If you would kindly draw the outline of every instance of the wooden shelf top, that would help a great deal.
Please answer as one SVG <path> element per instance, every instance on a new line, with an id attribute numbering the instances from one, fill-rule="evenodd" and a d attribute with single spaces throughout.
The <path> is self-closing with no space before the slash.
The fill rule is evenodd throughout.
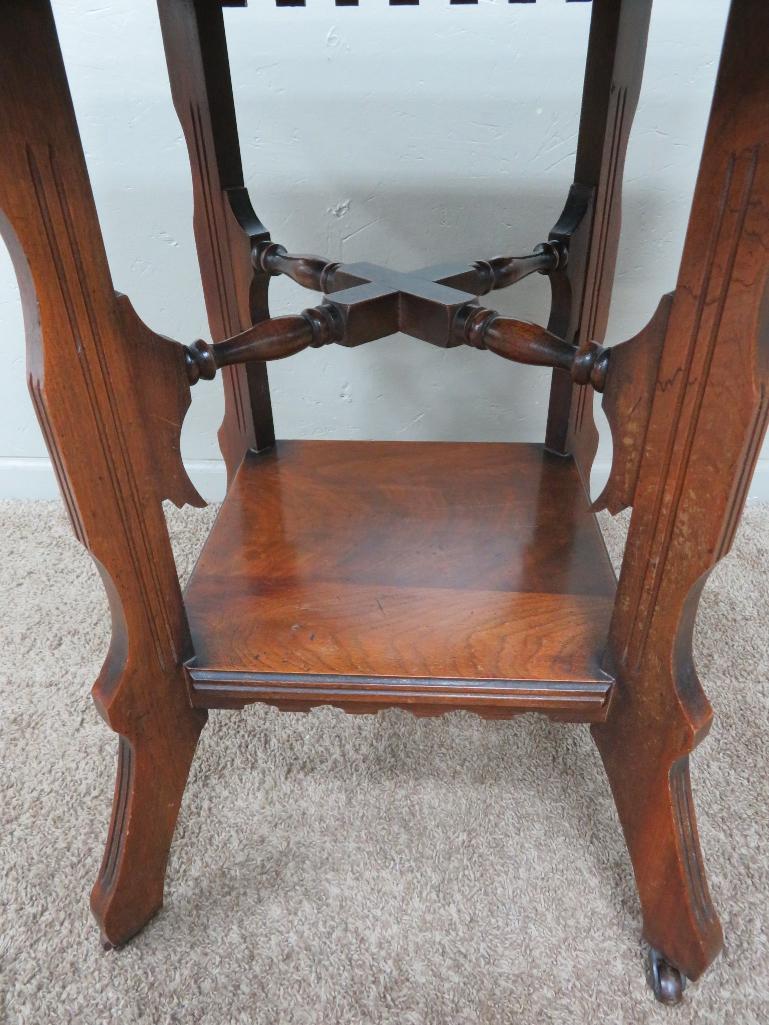
<path id="1" fill-rule="evenodd" d="M 567 710 L 585 703 L 593 710 L 580 718 L 602 718 L 611 683 L 598 667 L 613 605 L 615 580 L 601 536 L 573 463 L 529 444 L 289 441 L 264 454 L 247 456 L 224 503 L 189 584 L 186 599 L 196 658 L 190 669 L 200 704 L 231 706 L 259 699 L 298 708 L 327 701 L 366 711 L 389 704 L 487 708 L 492 715 L 522 699 L 563 704 Z"/>

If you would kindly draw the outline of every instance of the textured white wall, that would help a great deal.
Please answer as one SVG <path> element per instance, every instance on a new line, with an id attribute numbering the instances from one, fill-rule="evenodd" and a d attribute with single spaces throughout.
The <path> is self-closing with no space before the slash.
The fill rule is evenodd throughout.
<path id="1" fill-rule="evenodd" d="M 253 0 L 250 9 L 226 11 L 244 162 L 254 205 L 276 239 L 289 248 L 349 261 L 370 259 L 404 270 L 451 257 L 468 259 L 527 250 L 546 236 L 562 207 L 572 175 L 590 5 L 551 0 L 516 7 L 500 0 L 452 8 L 446 0 L 425 0 L 416 8 L 390 9 L 384 0 L 362 0 L 360 9 L 336 9 L 330 0 L 307 0 L 309 8 L 276 10 L 271 0 Z M 207 331 L 191 231 L 191 190 L 184 142 L 170 100 L 153 0 L 55 0 L 54 6 L 114 278 L 152 328 L 187 342 Z M 309 351 L 270 367 L 277 431 L 282 437 L 541 440 L 544 431 L 549 371 L 519 367 L 471 350 L 443 351 L 399 336 L 354 351 L 337 348 Z M 609 339 L 616 342 L 637 332 L 675 281 L 725 22 L 727 0 L 681 0 L 659 4 L 653 18 L 645 85 L 630 144 L 624 200 L 624 230 Z M 0 495 L 54 494 L 42 439 L 25 388 L 22 326 L 17 292 L 8 257 L 0 246 L 0 334 L 11 357 L 1 378 Z M 198 384 L 183 435 L 184 454 L 201 486 L 213 498 L 219 489 L 217 435 L 222 403 L 219 385 Z M 538 275 L 493 299 L 503 312 L 542 321 L 547 314 L 548 283 Z M 273 313 L 299 311 L 313 297 L 287 281 L 273 284 Z M 611 451 L 604 440 L 599 458 L 601 474 Z"/>

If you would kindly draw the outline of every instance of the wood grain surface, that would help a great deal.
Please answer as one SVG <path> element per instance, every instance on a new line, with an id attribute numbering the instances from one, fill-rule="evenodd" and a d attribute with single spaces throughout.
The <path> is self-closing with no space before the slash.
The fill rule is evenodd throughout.
<path id="1" fill-rule="evenodd" d="M 236 678 L 238 673 L 410 679 L 606 682 L 599 665 L 616 587 L 604 546 L 572 462 L 550 455 L 537 445 L 369 442 L 280 442 L 275 451 L 248 457 L 239 472 L 185 593 L 198 669 Z"/>
<path id="2" fill-rule="evenodd" d="M 692 635 L 700 595 L 712 568 L 730 549 L 769 419 L 769 67 L 765 48 L 769 35 L 769 6 L 756 0 L 733 0 L 679 276 L 654 374 L 651 396 L 639 370 L 626 384 L 648 408 L 648 426 L 635 437 L 633 512 L 609 638 L 607 665 L 619 682 L 608 722 L 593 729 L 610 780 L 634 866 L 648 943 L 692 979 L 700 975 L 722 948 L 722 930 L 709 894 L 700 848 L 689 778 L 689 754 L 711 728 L 712 712 L 692 659 Z"/>

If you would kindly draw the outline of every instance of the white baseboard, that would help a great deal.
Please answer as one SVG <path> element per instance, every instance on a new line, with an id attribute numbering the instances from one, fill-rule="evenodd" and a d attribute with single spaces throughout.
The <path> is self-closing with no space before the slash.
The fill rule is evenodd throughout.
<path id="1" fill-rule="evenodd" d="M 43 457 L 33 458 L 0 458 L 0 499 L 34 499 L 51 500 L 60 497 L 49 459 Z M 186 463 L 192 481 L 208 501 L 218 501 L 224 496 L 226 477 L 222 460 L 193 460 Z M 769 501 L 769 458 L 759 460 L 749 493 L 749 501 Z M 600 461 L 595 464 L 593 475 L 593 494 L 597 495 L 608 477 L 610 464 Z"/>
<path id="2" fill-rule="evenodd" d="M 59 498 L 58 486 L 49 460 L 43 456 L 35 458 L 0 458 L 0 499 L 29 499 L 50 500 Z M 193 482 L 203 496 L 209 501 L 217 501 L 224 497 L 226 482 L 226 474 L 223 460 L 192 460 L 185 465 Z"/>

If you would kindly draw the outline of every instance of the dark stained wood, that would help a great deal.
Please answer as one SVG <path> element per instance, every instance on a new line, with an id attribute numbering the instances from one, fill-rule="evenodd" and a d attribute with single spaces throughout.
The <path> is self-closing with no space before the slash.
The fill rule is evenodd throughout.
<path id="1" fill-rule="evenodd" d="M 308 347 L 336 342 L 350 347 L 399 332 L 445 347 L 463 344 L 492 351 L 518 363 L 567 369 L 575 383 L 603 390 L 608 353 L 596 344 L 578 347 L 536 325 L 500 316 L 494 311 L 478 306 L 474 294 L 446 286 L 441 278 L 460 279 L 483 292 L 506 286 L 537 270 L 547 271 L 558 265 L 561 256 L 557 247 L 545 243 L 529 258 L 508 257 L 478 262 L 458 273 L 443 266 L 407 274 L 368 264 L 341 265 L 316 256 L 288 254 L 283 246 L 269 241 L 254 248 L 254 266 L 269 274 L 285 274 L 304 287 L 327 292 L 324 303 L 297 316 L 263 320 L 239 334 L 213 345 L 200 340 L 188 349 L 190 382 L 213 378 L 217 368 L 253 361 L 261 362 L 284 358 Z"/>
<path id="2" fill-rule="evenodd" d="M 245 459 L 185 593 L 196 655 L 194 678 L 229 685 L 206 701 L 231 705 L 257 699 L 309 704 L 325 700 L 344 705 L 420 704 L 441 710 L 456 707 L 568 711 L 572 698 L 512 689 L 498 697 L 499 680 L 601 684 L 600 701 L 588 701 L 581 691 L 576 718 L 604 715 L 607 677 L 597 670 L 613 601 L 614 579 L 601 538 L 572 465 L 532 445 L 366 442 L 280 442 L 274 451 Z M 354 690 L 350 699 L 339 690 L 339 680 Z M 411 696 L 399 699 L 398 687 L 406 688 Z"/>
<path id="3" fill-rule="evenodd" d="M 550 240 L 530 254 L 400 274 L 371 264 L 341 266 L 272 245 L 244 190 L 219 0 L 158 0 L 173 92 L 190 149 L 196 201 L 196 235 L 214 343 L 179 344 L 152 332 L 113 288 L 48 0 L 8 0 L 0 9 L 0 227 L 18 274 L 26 322 L 30 390 L 75 534 L 98 562 L 114 621 L 111 649 L 93 691 L 98 709 L 120 737 L 112 824 L 91 902 L 107 945 L 123 944 L 162 904 L 165 865 L 184 786 L 207 707 L 237 708 L 258 700 L 296 711 L 327 703 L 360 713 L 395 705 L 425 715 L 462 707 L 493 718 L 537 710 L 560 720 L 590 722 L 613 792 L 638 884 L 655 993 L 664 1003 L 680 1000 L 684 974 L 696 979 L 721 949 L 721 928 L 711 902 L 699 845 L 689 774 L 689 755 L 710 728 L 712 714 L 692 661 L 692 634 L 699 597 L 710 570 L 730 548 L 769 417 L 769 7 L 754 0 L 733 1 L 678 285 L 640 335 L 606 353 L 601 347 L 616 254 L 622 164 L 640 81 L 650 0 L 595 0 L 574 187 Z M 575 458 L 566 460 L 537 445 L 273 441 L 264 362 L 319 343 L 359 344 L 399 330 L 442 346 L 470 344 L 518 361 L 556 366 L 546 446 Z M 162 500 L 202 504 L 180 462 L 179 439 L 192 381 L 213 376 L 218 366 L 228 370 L 227 411 L 221 437 L 231 481 L 228 495 L 183 599 L 162 511 Z M 601 388 L 614 439 L 614 467 L 599 507 L 634 509 L 618 589 L 584 487 L 595 445 L 589 397 Z M 480 308 L 476 297 L 537 270 L 551 275 L 553 307 L 548 331 Z M 296 317 L 269 319 L 266 284 L 275 272 L 327 293 L 324 303 Z"/>
<path id="4" fill-rule="evenodd" d="M 201 505 L 179 459 L 179 432 L 189 400 L 183 347 L 148 331 L 125 298 L 114 293 L 49 4 L 12 0 L 0 5 L 0 137 L 3 143 L 0 165 L 0 229 L 13 258 L 24 304 L 30 390 L 75 535 L 94 557 L 103 579 L 112 612 L 113 635 L 109 653 L 92 693 L 98 710 L 120 737 L 114 805 L 105 854 L 91 901 L 106 944 L 123 944 L 161 907 L 167 857 L 185 781 L 206 713 L 191 708 L 182 662 L 191 655 L 189 634 L 161 503 L 164 498 Z"/>
<path id="5" fill-rule="evenodd" d="M 342 676 L 323 674 L 206 670 L 192 666 L 189 670 L 193 704 L 199 708 L 240 709 L 250 703 L 260 702 L 270 704 L 284 711 L 305 712 L 322 705 L 332 705 L 352 714 L 373 714 L 387 707 L 399 707 L 417 716 L 432 717 L 452 710 L 468 710 L 486 719 L 506 719 L 518 714 L 539 713 L 557 721 L 593 723 L 605 721 L 614 683 L 607 675 L 599 680 L 562 681 L 518 680 L 494 680 L 472 681 L 433 678 Z"/>
<path id="6" fill-rule="evenodd" d="M 508 287 L 535 273 L 548 274 L 558 269 L 562 258 L 559 247 L 550 241 L 538 245 L 531 254 L 523 256 L 503 256 L 477 261 L 469 267 L 459 264 L 440 265 L 419 273 L 423 276 L 427 276 L 439 283 L 481 296 L 491 291 Z"/>
<path id="7" fill-rule="evenodd" d="M 633 501 L 633 513 L 610 633 L 606 665 L 619 679 L 608 722 L 593 731 L 606 767 L 633 863 L 643 911 L 645 939 L 668 961 L 693 979 L 700 975 L 721 949 L 722 930 L 710 899 L 699 844 L 689 777 L 689 754 L 709 730 L 712 714 L 692 661 L 691 638 L 699 597 L 710 570 L 730 549 L 765 430 L 769 406 L 769 120 L 768 5 L 750 0 L 733 0 L 680 272 L 663 345 Z"/>
<path id="8" fill-rule="evenodd" d="M 556 243 L 546 242 L 537 246 L 533 252 L 525 256 L 501 256 L 486 260 L 480 260 L 470 265 L 456 263 L 433 266 L 412 272 L 409 276 L 478 296 L 507 287 L 534 273 L 549 273 L 558 268 L 562 257 Z M 384 273 L 392 274 L 383 268 L 374 268 L 375 276 L 369 277 L 353 272 L 340 262 L 332 262 L 318 256 L 288 253 L 285 247 L 277 243 L 270 242 L 259 245 L 255 251 L 254 258 L 257 267 L 271 274 L 285 274 L 303 287 L 329 293 L 358 284 L 368 283 Z"/>
<path id="9" fill-rule="evenodd" d="M 590 384 L 598 391 L 603 391 L 609 354 L 602 347 L 595 345 L 582 350 L 552 334 L 538 325 L 502 317 L 494 311 L 474 306 L 466 309 L 458 320 L 457 333 L 467 345 L 480 349 L 487 349 L 505 358 L 524 364 L 561 368 L 569 372 L 573 381 L 580 385 Z"/>
<path id="10" fill-rule="evenodd" d="M 604 342 L 621 225 L 621 190 L 625 157 L 631 125 L 640 93 L 652 0 L 594 0 L 588 49 L 574 181 L 565 209 L 550 238 L 568 251 L 568 261 L 558 272 L 551 274 L 552 306 L 548 330 L 583 349 L 595 342 Z M 575 387 L 566 372 L 554 370 L 545 444 L 553 451 L 573 454 L 587 487 L 598 442 L 591 391 Z"/>
<path id="11" fill-rule="evenodd" d="M 257 266 L 271 275 L 284 274 L 303 287 L 321 292 L 333 291 L 333 277 L 335 272 L 341 265 L 337 262 L 328 261 L 324 258 L 310 255 L 289 254 L 284 246 L 271 242 L 257 248 L 254 254 L 254 260 Z"/>
<path id="12" fill-rule="evenodd" d="M 449 347 L 466 343 L 460 327 L 470 306 L 476 305 L 476 297 L 495 289 L 506 287 L 535 272 L 548 272 L 559 265 L 560 251 L 550 243 L 544 243 L 529 257 L 496 257 L 489 261 L 478 261 L 469 267 L 443 264 L 403 274 L 371 263 L 332 264 L 315 257 L 289 257 L 266 250 L 262 260 L 310 287 L 322 286 L 328 294 L 327 302 L 338 310 L 346 326 L 344 344 L 356 345 L 399 331 L 441 347 Z M 560 339 L 554 338 L 557 348 L 564 349 Z M 520 362 L 535 362 L 542 365 L 539 359 L 525 359 Z"/>
<path id="13" fill-rule="evenodd" d="M 221 4 L 220 0 L 157 0 L 173 100 L 187 143 L 193 180 L 195 237 L 210 328 L 214 341 L 226 339 L 269 317 L 268 300 L 269 273 L 253 268 L 250 253 L 270 236 L 253 210 L 244 185 Z M 266 366 L 255 362 L 227 368 L 223 373 L 225 393 L 225 416 L 218 436 L 230 482 L 246 450 L 267 448 L 275 441 Z"/>
<path id="14" fill-rule="evenodd" d="M 335 290 L 327 299 L 339 312 L 345 324 L 345 332 L 350 344 L 359 344 L 400 331 L 411 336 L 441 347 L 460 343 L 455 337 L 453 330 L 457 314 L 476 299 L 474 295 L 451 288 L 415 274 L 405 274 L 369 263 L 357 263 L 343 266 L 334 275 L 336 285 L 340 273 L 354 276 L 364 282 L 341 291 Z"/>
<path id="15" fill-rule="evenodd" d="M 323 305 L 305 310 L 302 314 L 266 320 L 231 338 L 213 345 L 200 339 L 186 350 L 189 383 L 213 379 L 218 368 L 255 361 L 269 361 L 286 358 L 310 347 L 318 347 L 336 342 L 345 345 L 359 345 L 400 329 L 409 334 L 419 330 L 418 338 L 429 332 L 430 340 L 437 344 L 441 331 L 446 333 L 446 345 L 466 344 L 477 349 L 486 349 L 517 363 L 568 369 L 575 383 L 603 390 L 608 359 L 608 352 L 596 344 L 583 350 L 554 336 L 538 325 L 503 317 L 491 310 L 460 301 L 448 310 L 439 298 L 432 316 L 427 310 L 433 301 L 424 293 L 422 297 L 423 313 L 416 327 L 408 318 L 401 322 L 401 313 L 408 304 L 400 301 L 398 292 L 388 293 L 373 284 L 352 289 L 356 295 L 350 300 L 347 292 L 329 296 Z"/>
<path id="16" fill-rule="evenodd" d="M 309 347 L 318 347 L 335 342 L 341 342 L 344 337 L 344 324 L 332 305 L 309 308 L 297 316 L 290 316 L 263 321 L 244 332 L 220 343 L 212 344 L 199 340 L 187 349 L 187 372 L 190 382 L 194 384 L 201 379 L 213 380 L 217 369 L 256 360 L 261 361 L 271 361 L 293 355 Z"/>

